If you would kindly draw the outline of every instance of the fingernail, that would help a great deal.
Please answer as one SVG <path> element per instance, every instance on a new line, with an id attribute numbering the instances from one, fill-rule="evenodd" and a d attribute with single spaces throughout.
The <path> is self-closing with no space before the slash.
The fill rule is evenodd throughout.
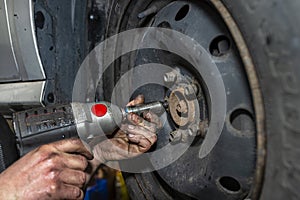
<path id="1" fill-rule="evenodd" d="M 127 117 L 128 120 L 133 120 L 134 116 L 133 112 L 132 114 L 131 112 Z"/>
<path id="2" fill-rule="evenodd" d="M 79 189 L 75 189 L 74 192 L 74 196 L 76 196 L 76 198 L 82 197 L 81 196 L 82 191 Z"/>
<path id="3" fill-rule="evenodd" d="M 128 129 L 133 130 L 135 129 L 135 126 L 131 125 L 128 125 Z"/>
<path id="4" fill-rule="evenodd" d="M 151 113 L 150 112 L 146 113 L 146 116 L 145 117 L 149 119 L 152 117 Z"/>
<path id="5" fill-rule="evenodd" d="M 128 134 L 129 139 L 130 138 L 132 138 L 136 135 L 130 134 Z"/>
<path id="6" fill-rule="evenodd" d="M 139 95 L 138 94 L 137 99 L 142 99 L 143 100 L 144 99 L 144 95 Z"/>

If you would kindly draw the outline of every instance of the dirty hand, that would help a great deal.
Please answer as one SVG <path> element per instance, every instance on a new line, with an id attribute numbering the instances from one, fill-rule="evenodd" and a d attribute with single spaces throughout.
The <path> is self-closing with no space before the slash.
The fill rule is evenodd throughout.
<path id="1" fill-rule="evenodd" d="M 85 171 L 88 165 L 88 161 L 94 157 L 85 148 L 79 139 L 69 139 L 46 145 L 44 145 L 27 154 L 2 173 L 0 175 L 0 199 L 24 199 L 28 200 L 35 199 L 83 199 L 84 194 L 81 189 L 86 181 L 86 175 Z"/>
<path id="2" fill-rule="evenodd" d="M 115 135 L 112 139 L 106 140 L 95 146 L 93 152 L 96 159 L 103 163 L 110 161 L 120 160 L 134 157 L 142 154 L 150 149 L 152 145 L 156 142 L 157 138 L 156 134 L 157 130 L 161 128 L 161 123 L 158 117 L 154 114 L 150 112 L 143 113 L 143 118 L 135 114 L 129 114 L 127 118 L 128 123 L 122 124 L 119 131 Z M 140 94 L 136 99 L 128 103 L 127 106 L 133 106 L 144 103 L 144 97 Z"/>

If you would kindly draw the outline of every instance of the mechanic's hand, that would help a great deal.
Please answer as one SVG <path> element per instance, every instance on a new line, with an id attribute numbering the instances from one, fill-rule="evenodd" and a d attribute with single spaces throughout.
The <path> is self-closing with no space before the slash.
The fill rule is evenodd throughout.
<path id="1" fill-rule="evenodd" d="M 0 199 L 24 199 L 28 200 L 35 199 L 83 199 L 84 195 L 83 191 L 81 189 L 86 181 L 86 176 L 85 171 L 89 160 L 94 157 L 88 152 L 79 139 L 69 139 L 42 146 L 27 154 L 2 173 L 0 175 Z"/>
<path id="2" fill-rule="evenodd" d="M 95 146 L 93 151 L 95 158 L 104 163 L 108 161 L 112 161 L 125 159 L 134 157 L 142 154 L 150 149 L 152 145 L 156 142 L 157 138 L 156 134 L 157 130 L 161 128 L 161 123 L 158 117 L 154 114 L 150 112 L 143 113 L 143 118 L 135 114 L 129 114 L 127 118 L 128 123 L 122 125 L 119 131 L 115 135 L 112 139 L 106 140 Z M 141 94 L 136 99 L 130 102 L 127 106 L 133 106 L 144 103 L 144 98 Z"/>

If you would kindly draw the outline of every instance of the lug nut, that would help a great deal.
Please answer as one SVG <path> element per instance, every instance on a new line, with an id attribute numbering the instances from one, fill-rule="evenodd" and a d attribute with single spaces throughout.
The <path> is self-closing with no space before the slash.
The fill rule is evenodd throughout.
<path id="1" fill-rule="evenodd" d="M 180 131 L 177 130 L 170 133 L 170 141 L 173 142 L 177 142 L 181 140 L 182 135 Z"/>
<path id="2" fill-rule="evenodd" d="M 185 143 L 188 142 L 188 134 L 184 133 L 186 134 L 182 134 L 181 138 L 181 142 Z"/>
<path id="3" fill-rule="evenodd" d="M 189 137 L 190 136 L 197 136 L 199 132 L 199 126 L 196 124 L 194 124 L 190 126 L 188 130 Z"/>
<path id="4" fill-rule="evenodd" d="M 169 72 L 165 74 L 164 77 L 164 82 L 167 84 L 171 84 L 175 82 L 177 78 L 177 74 L 174 72 Z"/>
<path id="5" fill-rule="evenodd" d="M 189 86 L 185 87 L 184 92 L 186 96 L 192 96 L 196 97 L 198 92 L 198 87 L 194 84 L 190 84 L 192 85 L 187 85 Z"/>
<path id="6" fill-rule="evenodd" d="M 206 119 L 205 121 L 201 121 L 199 124 L 199 129 L 197 133 L 197 135 L 198 135 L 203 138 L 206 136 L 208 129 L 208 122 Z"/>

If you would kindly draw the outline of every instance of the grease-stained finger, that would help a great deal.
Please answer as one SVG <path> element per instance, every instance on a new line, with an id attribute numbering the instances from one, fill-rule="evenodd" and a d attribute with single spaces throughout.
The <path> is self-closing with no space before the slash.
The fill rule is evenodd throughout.
<path id="1" fill-rule="evenodd" d="M 57 199 L 72 199 L 76 200 L 83 199 L 84 195 L 83 191 L 78 187 L 72 185 L 64 184 L 59 188 L 59 190 L 55 196 L 56 196 L 60 197 Z M 56 199 L 55 197 L 52 199 Z"/>
<path id="2" fill-rule="evenodd" d="M 153 132 L 149 131 L 149 130 L 144 128 L 140 126 L 136 126 L 128 124 L 124 126 L 126 131 L 128 135 L 140 135 L 150 140 L 151 142 L 152 140 L 150 139 L 157 135 Z M 154 143 L 153 141 L 152 145 Z"/>
<path id="3" fill-rule="evenodd" d="M 62 159 L 63 157 L 63 161 L 66 166 L 71 169 L 84 171 L 87 167 L 88 166 L 88 162 L 86 158 L 83 156 L 74 154 L 70 154 L 64 153 Z"/>
<path id="4" fill-rule="evenodd" d="M 160 119 L 157 115 L 150 111 L 146 111 L 148 112 L 143 112 L 143 117 L 148 121 L 155 124 L 157 129 L 161 129 L 162 127 L 162 123 Z"/>
<path id="5" fill-rule="evenodd" d="M 132 113 L 127 116 L 128 121 L 134 125 L 143 127 L 144 128 L 154 133 L 157 131 L 157 125 L 146 120 L 139 116 L 135 114 Z"/>
<path id="6" fill-rule="evenodd" d="M 66 169 L 59 174 L 60 180 L 69 185 L 73 185 L 79 187 L 83 187 L 86 181 L 86 174 L 84 172 L 76 170 L 68 169 Z"/>
<path id="7" fill-rule="evenodd" d="M 146 138 L 142 135 L 130 135 L 130 133 L 128 137 L 131 142 L 137 144 L 138 147 L 140 151 L 144 152 L 150 149 L 153 144 L 154 143 L 155 143 L 157 139 L 156 135 L 149 138 Z"/>
<path id="8" fill-rule="evenodd" d="M 55 146 L 59 151 L 67 153 L 76 153 L 80 154 L 84 156 L 88 159 L 90 160 L 93 159 L 93 155 L 87 150 L 83 144 L 80 139 L 76 138 L 72 138 L 70 139 L 62 140 L 54 143 L 50 145 L 52 145 Z"/>
<path id="9" fill-rule="evenodd" d="M 144 96 L 142 95 L 138 95 L 136 98 L 128 103 L 127 106 L 135 106 L 141 104 L 143 104 L 145 99 L 144 100 Z"/>

